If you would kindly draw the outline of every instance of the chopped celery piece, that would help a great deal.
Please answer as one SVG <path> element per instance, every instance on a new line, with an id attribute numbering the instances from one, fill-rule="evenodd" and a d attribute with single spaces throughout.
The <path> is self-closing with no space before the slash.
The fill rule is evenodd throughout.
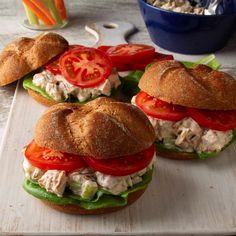
<path id="1" fill-rule="evenodd" d="M 43 0 L 44 4 L 45 4 L 52 15 L 52 17 L 56 20 L 57 24 L 63 24 L 63 23 L 59 15 L 55 5 L 54 0 Z"/>
<path id="2" fill-rule="evenodd" d="M 196 62 L 183 61 L 182 64 L 184 64 L 184 66 L 188 68 L 192 68 L 195 65 L 201 64 L 206 65 L 210 67 L 215 70 L 218 70 L 219 69 L 221 65 L 220 64 L 216 58 L 214 54 L 211 54 L 201 59 Z"/>
<path id="3" fill-rule="evenodd" d="M 96 182 L 91 181 L 87 181 L 82 184 L 82 188 L 81 197 L 84 199 L 92 199 L 97 191 L 98 190 L 98 186 L 97 186 Z"/>
<path id="4" fill-rule="evenodd" d="M 23 7 L 24 6 L 27 17 L 28 20 L 31 25 L 38 25 L 39 23 L 39 22 L 37 17 L 33 12 L 27 5 L 23 3 Z"/>

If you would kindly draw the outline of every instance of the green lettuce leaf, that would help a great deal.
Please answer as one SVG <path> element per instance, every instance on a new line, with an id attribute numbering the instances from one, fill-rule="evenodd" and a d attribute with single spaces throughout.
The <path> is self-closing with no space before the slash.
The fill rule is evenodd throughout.
<path id="1" fill-rule="evenodd" d="M 69 190 L 65 192 L 63 197 L 59 197 L 52 193 L 47 192 L 46 190 L 42 188 L 36 183 L 34 183 L 26 179 L 24 180 L 23 187 L 27 192 L 37 198 L 55 203 L 56 204 L 64 205 L 69 204 L 78 205 L 86 209 L 95 209 L 112 207 L 123 206 L 127 204 L 128 197 L 130 193 L 146 188 L 151 181 L 152 177 L 153 170 L 149 170 L 148 172 L 143 175 L 143 181 L 135 185 L 131 188 L 124 192 L 119 195 L 114 195 L 108 192 L 101 189 L 98 190 L 94 198 L 91 200 L 82 199 L 81 197 L 74 194 Z"/>
<path id="2" fill-rule="evenodd" d="M 136 70 L 137 71 L 132 71 L 131 73 L 124 77 L 120 77 L 121 83 L 122 83 L 121 92 L 126 95 L 130 97 L 134 96 L 141 90 L 138 88 L 138 84 L 140 79 L 144 73 L 144 71 Z"/>
<path id="3" fill-rule="evenodd" d="M 37 86 L 32 83 L 33 76 L 34 75 L 30 74 L 26 76 L 23 81 L 23 88 L 27 90 L 28 89 L 30 89 L 34 91 L 39 93 L 42 96 L 48 99 L 53 100 L 53 98 L 46 93 L 46 91 Z"/>
<path id="4" fill-rule="evenodd" d="M 187 68 L 191 68 L 196 65 L 201 64 L 206 65 L 215 70 L 218 70 L 219 69 L 221 65 L 220 64 L 216 58 L 214 54 L 210 54 L 212 55 L 209 55 L 201 59 L 196 62 L 183 61 L 182 64 Z"/>
<path id="5" fill-rule="evenodd" d="M 172 148 L 168 148 L 162 143 L 164 142 L 156 142 L 157 151 L 158 150 L 159 150 L 163 152 L 172 151 L 176 152 L 181 153 L 184 155 L 193 155 L 197 154 L 199 159 L 205 160 L 205 159 L 216 156 L 217 155 L 225 149 L 231 144 L 235 141 L 236 141 L 236 129 L 233 129 L 233 137 L 232 139 L 226 146 L 222 148 L 220 152 L 214 152 L 204 153 L 206 152 L 199 153 L 195 152 L 189 153 L 191 152 L 186 152 L 180 148 L 178 147 Z"/>
<path id="6" fill-rule="evenodd" d="M 193 153 L 183 151 L 182 149 L 177 147 L 169 148 L 166 147 L 163 142 L 156 142 L 157 153 L 158 155 L 158 150 L 164 152 L 169 152 L 169 151 L 173 152 L 182 153 L 182 155 L 187 155 L 185 156 L 193 155 L 193 157 L 195 156 L 196 152 L 191 152 Z"/>
<path id="7" fill-rule="evenodd" d="M 30 89 L 38 93 L 42 96 L 48 99 L 53 100 L 54 100 L 51 96 L 47 94 L 47 92 L 43 89 L 42 89 L 34 84 L 33 85 L 32 79 L 33 81 L 33 74 L 30 74 L 25 77 L 23 81 L 23 86 L 25 90 Z M 67 99 L 61 100 L 58 102 L 66 102 L 75 103 L 84 104 L 97 98 L 97 97 L 87 99 L 86 101 L 82 102 L 81 102 L 76 98 L 72 96 L 71 96 Z M 110 98 L 115 98 L 117 93 L 119 89 L 112 89 Z M 99 97 L 105 97 L 107 96 L 103 95 Z"/>

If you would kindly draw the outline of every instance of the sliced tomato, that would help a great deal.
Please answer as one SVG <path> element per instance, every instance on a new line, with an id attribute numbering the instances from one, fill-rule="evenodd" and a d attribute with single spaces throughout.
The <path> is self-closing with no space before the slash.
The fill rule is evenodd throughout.
<path id="1" fill-rule="evenodd" d="M 154 61 L 170 60 L 173 60 L 174 59 L 173 55 L 168 54 L 164 54 L 156 52 L 155 54 L 155 58 Z"/>
<path id="2" fill-rule="evenodd" d="M 84 161 L 83 157 L 76 155 L 72 154 L 64 153 L 57 151 L 38 146 L 35 142 L 36 141 L 32 141 L 27 147 L 25 153 L 25 155 L 30 164 L 41 169 L 48 170 L 64 170 L 68 172 L 71 171 L 82 168 L 87 166 L 86 162 Z"/>
<path id="3" fill-rule="evenodd" d="M 145 61 L 133 64 L 130 65 L 130 69 L 133 70 L 145 70 L 146 66 L 151 63 L 154 62 L 156 62 L 166 60 L 172 60 L 175 58 L 171 55 L 164 54 L 158 53 L 156 51 L 155 56 L 155 58 L 148 61 Z"/>
<path id="4" fill-rule="evenodd" d="M 103 51 L 104 52 L 108 52 L 106 51 L 112 47 L 113 46 L 100 45 L 102 46 L 97 47 L 97 49 Z"/>
<path id="5" fill-rule="evenodd" d="M 205 110 L 190 108 L 188 108 L 188 112 L 191 117 L 201 126 L 207 128 L 221 131 L 225 131 L 230 130 L 234 128 L 236 128 L 236 110 L 224 111 L 217 111 Z"/>
<path id="6" fill-rule="evenodd" d="M 186 117 L 187 115 L 185 108 L 181 106 L 171 104 L 158 99 L 153 97 L 142 91 L 137 94 L 135 101 L 138 107 L 140 107 L 143 112 L 152 117 L 160 119 L 174 121 L 178 121 Z"/>
<path id="7" fill-rule="evenodd" d="M 58 56 L 56 57 L 51 60 L 44 66 L 46 70 L 50 71 L 52 74 L 56 75 L 61 74 L 61 71 L 59 67 L 59 57 L 61 56 Z"/>
<path id="8" fill-rule="evenodd" d="M 94 87 L 100 84 L 108 78 L 112 71 L 112 63 L 109 57 L 103 52 L 99 50 L 92 48 L 75 48 L 70 50 L 65 53 L 60 57 L 59 64 L 62 74 L 68 82 L 78 87 L 85 88 Z"/>
<path id="9" fill-rule="evenodd" d="M 110 56 L 113 63 L 113 66 L 116 67 L 118 71 L 139 70 L 144 70 L 147 65 L 154 61 L 167 60 L 172 60 L 173 56 L 171 55 L 167 55 L 155 52 L 155 48 L 151 46 L 140 44 L 120 44 L 122 45 L 112 46 L 99 46 L 98 49 L 104 51 L 102 52 L 106 52 L 108 56 Z"/>
<path id="10" fill-rule="evenodd" d="M 132 155 L 125 156 L 117 158 L 107 159 L 95 159 L 92 157 L 84 157 L 85 160 L 93 169 L 102 173 L 114 176 L 124 176 L 132 174 L 143 169 L 149 165 L 152 160 L 153 157 L 155 152 L 155 145 L 152 145 L 152 146 L 145 150 L 136 154 Z"/>
<path id="11" fill-rule="evenodd" d="M 44 67 L 48 70 L 55 75 L 61 74 L 61 70 L 59 66 L 59 59 L 62 54 L 59 55 L 50 60 Z M 84 46 L 80 45 L 71 45 L 70 44 L 69 49 L 76 48 L 82 48 L 80 47 L 84 48 Z"/>
<path id="12" fill-rule="evenodd" d="M 140 61 L 144 58 L 154 58 L 155 56 L 155 48 L 151 46 L 142 44 L 122 44 L 115 46 L 108 49 L 107 51 L 108 55 L 114 59 L 124 59 L 129 60 L 127 59 L 132 59 L 135 61 Z"/>
<path id="13" fill-rule="evenodd" d="M 138 63 L 143 63 L 146 61 L 152 61 L 155 57 L 155 48 L 151 46 L 147 45 L 139 44 L 123 44 L 115 46 L 106 49 L 106 53 L 108 54 L 111 59 L 113 63 L 113 66 L 117 68 L 118 71 L 123 71 L 132 69 L 131 68 L 130 64 L 131 65 Z"/>

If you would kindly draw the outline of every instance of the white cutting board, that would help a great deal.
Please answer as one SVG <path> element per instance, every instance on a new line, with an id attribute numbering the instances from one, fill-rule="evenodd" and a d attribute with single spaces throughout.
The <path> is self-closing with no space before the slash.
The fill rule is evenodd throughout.
<path id="1" fill-rule="evenodd" d="M 63 214 L 48 208 L 35 198 L 24 192 L 22 188 L 23 177 L 21 149 L 31 141 L 35 123 L 46 108 L 40 105 L 30 98 L 20 83 L 17 88 L 0 154 L 1 169 L 0 174 L 0 232 L 4 234 L 46 234 L 63 235 L 67 234 L 88 235 L 134 235 L 201 234 L 227 234 L 236 232 L 236 149 L 233 145 L 217 158 L 213 158 L 206 161 L 179 161 L 167 160 L 159 158 L 153 180 L 146 192 L 135 204 L 121 211 L 110 214 L 95 216 L 74 216 Z M 133 30 L 133 25 L 117 22 L 117 28 L 109 29 L 103 29 L 103 23 L 89 25 L 98 32 L 97 36 L 102 35 L 103 42 L 110 45 L 124 42 L 124 35 Z"/>

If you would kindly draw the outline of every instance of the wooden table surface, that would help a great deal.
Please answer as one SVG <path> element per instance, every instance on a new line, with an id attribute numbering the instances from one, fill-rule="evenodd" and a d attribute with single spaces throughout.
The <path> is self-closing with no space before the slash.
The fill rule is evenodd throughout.
<path id="1" fill-rule="evenodd" d="M 95 38 L 85 31 L 84 28 L 85 24 L 89 22 L 95 22 L 103 20 L 109 21 L 118 20 L 127 21 L 132 23 L 137 27 L 138 32 L 128 38 L 128 42 L 143 43 L 154 45 L 151 41 L 148 34 L 140 14 L 136 0 L 101 0 L 97 1 L 93 0 L 68 0 L 67 2 L 70 14 L 70 18 L 68 27 L 55 31 L 66 37 L 71 44 L 79 43 L 84 45 L 93 46 L 95 43 Z M 21 24 L 24 18 L 24 14 L 20 0 L 0 0 L 0 49 L 1 49 L 12 40 L 20 36 L 33 36 L 39 33 L 39 32 L 26 29 Z M 0 88 L 0 142 L 2 139 L 4 130 L 14 94 L 16 83 Z M 234 36 L 223 50 L 215 53 L 221 64 L 223 69 L 235 74 L 236 68 L 236 34 Z M 196 60 L 204 55 L 194 56 L 188 55 L 174 54 L 176 59 L 187 60 Z M 132 232 L 132 225 L 135 222 L 128 223 L 124 226 L 128 232 Z M 170 53 L 158 47 L 157 47 L 160 52 Z M 140 225 L 140 232 L 143 232 L 144 225 Z M 235 222 L 232 218 L 232 227 L 235 227 Z M 125 230 L 117 228 L 117 232 Z M 3 196 L 3 193 L 0 193 L 0 200 Z M 137 219 L 142 216 L 132 216 Z M 131 217 L 126 214 L 124 215 L 128 217 L 127 220 Z M 150 228 L 147 232 L 153 232 Z M 160 186 L 161 189 L 164 186 Z M 118 222 L 121 219 L 117 219 Z"/>

